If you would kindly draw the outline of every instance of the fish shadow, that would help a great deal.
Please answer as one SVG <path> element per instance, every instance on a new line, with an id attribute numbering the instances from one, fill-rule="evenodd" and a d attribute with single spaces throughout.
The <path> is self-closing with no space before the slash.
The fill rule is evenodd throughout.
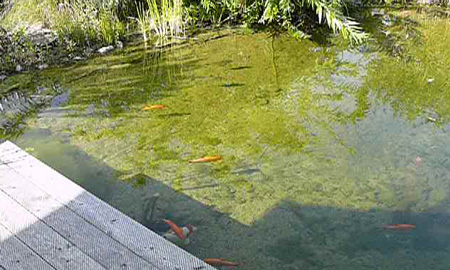
<path id="1" fill-rule="evenodd" d="M 250 66 L 241 66 L 237 67 L 231 68 L 231 70 L 238 70 L 249 69 L 252 67 Z"/>
<path id="2" fill-rule="evenodd" d="M 222 84 L 221 87 L 229 88 L 234 87 L 241 87 L 245 86 L 245 84 L 239 83 L 224 83 L 226 84 Z"/>
<path id="3" fill-rule="evenodd" d="M 158 117 L 163 118 L 169 118 L 178 117 L 189 116 L 192 114 L 190 113 L 168 113 L 170 114 L 166 114 L 158 115 Z"/>

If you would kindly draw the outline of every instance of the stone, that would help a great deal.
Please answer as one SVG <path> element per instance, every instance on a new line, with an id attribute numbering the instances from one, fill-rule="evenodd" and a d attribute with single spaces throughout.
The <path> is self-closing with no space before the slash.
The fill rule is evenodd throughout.
<path id="1" fill-rule="evenodd" d="M 116 45 L 117 49 L 122 49 L 123 47 L 123 43 L 120 41 L 118 41 Z"/>
<path id="2" fill-rule="evenodd" d="M 38 66 L 38 69 L 41 70 L 48 68 L 48 64 L 42 64 Z"/>
<path id="3" fill-rule="evenodd" d="M 320 52 L 324 49 L 321 47 L 313 47 L 315 48 L 310 48 L 310 51 L 315 53 Z"/>
<path id="4" fill-rule="evenodd" d="M 103 54 L 105 54 L 110 52 L 115 48 L 111 45 L 109 46 L 100 48 L 98 51 L 98 53 Z"/>
<path id="5" fill-rule="evenodd" d="M 27 28 L 26 31 L 26 35 L 30 42 L 31 42 L 35 44 L 45 45 L 49 45 L 55 43 L 58 39 L 57 34 L 51 30 L 46 28 L 39 24 L 35 24 L 37 25 L 32 25 Z"/>
<path id="6" fill-rule="evenodd" d="M 371 10 L 371 15 L 374 16 L 381 16 L 385 15 L 385 10 L 383 9 L 379 9 L 375 8 Z"/>
<path id="7" fill-rule="evenodd" d="M 19 72 L 23 71 L 22 70 L 22 68 L 20 64 L 19 63 L 16 67 L 16 71 Z"/>

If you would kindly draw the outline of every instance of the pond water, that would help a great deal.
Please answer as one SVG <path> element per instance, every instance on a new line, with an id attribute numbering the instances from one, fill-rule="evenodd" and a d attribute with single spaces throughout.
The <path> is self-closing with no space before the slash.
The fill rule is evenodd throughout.
<path id="1" fill-rule="evenodd" d="M 1 86 L 6 89 L 19 81 L 28 86 L 50 85 L 60 93 L 52 104 L 22 124 L 20 133 L 5 136 L 97 196 L 148 227 L 158 220 L 168 218 L 179 224 L 192 224 L 198 228 L 184 248 L 200 258 L 223 258 L 244 264 L 238 269 L 447 269 L 450 264 L 450 149 L 449 136 L 450 102 L 449 73 L 450 59 L 448 21 L 443 19 L 406 18 L 400 14 L 394 24 L 383 30 L 375 44 L 391 48 L 390 53 L 368 46 L 352 49 L 339 46 L 319 46 L 309 41 L 297 41 L 287 37 L 272 38 L 265 34 L 246 34 L 241 31 L 224 31 L 212 39 L 185 43 L 162 49 L 147 48 L 142 45 L 131 46 L 119 52 L 62 68 L 10 78 Z M 416 228 L 409 231 L 384 230 L 382 225 L 395 223 L 415 224 Z M 189 160 L 212 155 L 224 156 L 221 162 L 193 164 Z M 144 111 L 142 106 L 164 104 L 166 109 Z M 156 201 L 156 208 L 148 207 Z"/>

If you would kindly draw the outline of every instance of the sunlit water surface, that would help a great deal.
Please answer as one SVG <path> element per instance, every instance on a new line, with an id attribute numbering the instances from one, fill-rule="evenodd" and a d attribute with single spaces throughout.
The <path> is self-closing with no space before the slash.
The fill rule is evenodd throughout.
<path id="1" fill-rule="evenodd" d="M 158 50 L 137 46 L 109 56 L 97 58 L 71 67 L 48 71 L 40 76 L 53 79 L 71 98 L 55 104 L 29 120 L 24 133 L 14 139 L 17 144 L 102 199 L 148 227 L 157 220 L 168 218 L 179 224 L 193 223 L 198 229 L 185 249 L 200 258 L 224 258 L 245 264 L 239 269 L 418 269 L 447 269 L 450 264 L 450 216 L 449 212 L 450 152 L 446 109 L 450 104 L 444 87 L 448 85 L 439 68 L 432 70 L 416 64 L 405 64 L 380 52 L 324 47 L 320 49 L 309 41 L 296 41 L 286 37 L 273 39 L 263 34 L 246 35 L 229 33 L 224 37 L 206 42 L 181 44 L 168 49 Z M 417 229 L 404 232 L 382 230 L 383 224 L 414 223 Z M 208 155 L 223 155 L 222 163 L 190 164 L 189 160 Z M 165 110 L 143 111 L 142 105 L 165 104 Z M 157 192 L 159 196 L 153 214 L 150 206 Z"/>

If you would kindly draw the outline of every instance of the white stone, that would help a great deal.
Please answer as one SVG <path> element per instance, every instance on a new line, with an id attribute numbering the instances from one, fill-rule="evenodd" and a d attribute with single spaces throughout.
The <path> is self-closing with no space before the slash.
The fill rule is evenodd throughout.
<path id="1" fill-rule="evenodd" d="M 38 69 L 41 70 L 48 68 L 48 64 L 42 64 L 38 66 Z"/>
<path id="2" fill-rule="evenodd" d="M 100 48 L 98 51 L 100 54 L 105 54 L 110 52 L 115 48 L 111 45 L 109 46 Z"/>

